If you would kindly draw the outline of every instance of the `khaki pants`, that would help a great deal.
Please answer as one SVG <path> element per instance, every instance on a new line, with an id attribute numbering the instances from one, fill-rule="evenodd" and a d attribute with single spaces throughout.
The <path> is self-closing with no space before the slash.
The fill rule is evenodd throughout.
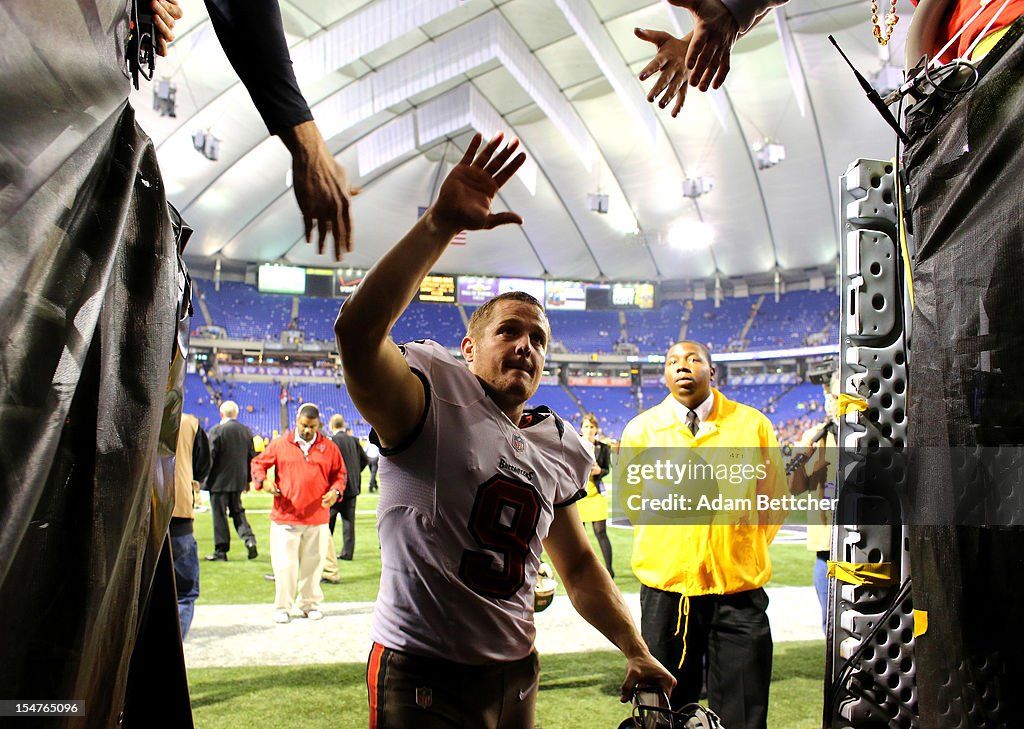
<path id="1" fill-rule="evenodd" d="M 340 577 L 337 558 L 333 538 L 329 528 L 325 528 L 323 533 L 324 544 L 322 548 L 323 559 L 322 572 L 322 578 L 334 581 Z"/>
<path id="2" fill-rule="evenodd" d="M 320 585 L 323 561 L 322 550 L 326 543 L 322 534 L 328 532 L 327 525 L 304 525 L 280 524 L 272 522 L 270 534 L 271 558 L 276 587 L 275 610 L 290 610 L 296 602 L 296 590 L 298 590 L 298 608 L 304 612 L 317 608 L 324 598 Z"/>

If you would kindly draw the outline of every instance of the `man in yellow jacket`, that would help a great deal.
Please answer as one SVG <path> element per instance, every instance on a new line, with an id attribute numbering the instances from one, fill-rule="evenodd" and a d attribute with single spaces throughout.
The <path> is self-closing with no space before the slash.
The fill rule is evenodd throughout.
<path id="1" fill-rule="evenodd" d="M 641 632 L 653 655 L 672 671 L 678 682 L 670 700 L 674 709 L 699 699 L 706 657 L 708 672 L 708 703 L 729 729 L 766 729 L 773 645 L 766 611 L 768 599 L 762 586 L 772 577 L 768 548 L 785 516 L 782 508 L 763 508 L 763 504 L 787 494 L 787 485 L 774 428 L 761 412 L 728 399 L 710 385 L 715 372 L 709 350 L 698 342 L 682 341 L 672 346 L 666 354 L 665 381 L 670 393 L 665 400 L 633 419 L 623 431 L 620 446 L 624 455 L 655 451 L 678 466 L 698 460 L 708 464 L 728 462 L 736 478 L 717 476 L 716 492 L 752 506 L 746 509 L 733 506 L 680 524 L 658 518 L 640 519 L 635 529 L 632 566 L 641 586 Z M 695 483 L 679 479 L 676 500 L 696 507 Z"/>

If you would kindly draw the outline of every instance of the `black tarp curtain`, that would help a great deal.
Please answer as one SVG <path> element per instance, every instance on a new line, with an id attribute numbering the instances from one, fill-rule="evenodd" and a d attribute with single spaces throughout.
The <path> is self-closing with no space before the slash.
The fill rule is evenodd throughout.
<path id="1" fill-rule="evenodd" d="M 979 66 L 980 82 L 966 94 L 938 104 L 930 102 L 907 116 L 912 140 L 905 157 L 916 249 L 913 268 L 915 298 L 909 363 L 909 442 L 920 456 L 909 473 L 916 510 L 927 514 L 957 491 L 949 458 L 924 458 L 952 447 L 990 448 L 1024 444 L 1024 43 L 1022 18 Z M 920 729 L 1020 727 L 1024 721 L 1024 620 L 1024 528 L 1015 514 L 1001 516 L 1000 527 L 965 526 L 952 518 L 941 525 L 908 527 L 914 607 L 928 614 L 928 629 L 915 643 Z"/>
<path id="2" fill-rule="evenodd" d="M 192 726 L 166 535 L 172 506 L 175 450 L 189 320 L 179 321 L 185 283 L 153 145 L 133 120 L 124 56 L 127 16 L 125 0 L 18 0 L 0 4 L 0 262 L 4 281 L 0 296 L 0 479 L 0 699 L 84 699 L 83 718 L 16 719 L 18 726 Z"/>

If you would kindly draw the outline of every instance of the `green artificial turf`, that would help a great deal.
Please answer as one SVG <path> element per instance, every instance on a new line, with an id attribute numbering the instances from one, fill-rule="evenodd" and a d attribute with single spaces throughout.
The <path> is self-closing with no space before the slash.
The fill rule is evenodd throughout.
<path id="1" fill-rule="evenodd" d="M 196 725 L 200 729 L 292 729 L 296 727 L 330 726 L 334 729 L 365 728 L 368 717 L 364 664 L 349 663 L 301 667 L 297 666 L 195 669 L 188 672 Z M 540 686 L 537 708 L 537 727 L 547 729 L 613 729 L 630 714 L 617 698 L 624 665 L 621 654 L 613 652 L 542 655 Z M 815 729 L 820 726 L 822 673 L 824 664 L 822 641 L 776 644 L 768 727 L 772 729 Z"/>

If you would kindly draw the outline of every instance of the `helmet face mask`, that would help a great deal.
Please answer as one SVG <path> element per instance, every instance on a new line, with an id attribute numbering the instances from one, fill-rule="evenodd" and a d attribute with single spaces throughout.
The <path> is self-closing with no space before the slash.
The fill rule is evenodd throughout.
<path id="1" fill-rule="evenodd" d="M 719 717 L 711 710 L 696 703 L 691 703 L 677 710 L 671 709 L 669 699 L 666 693 L 657 687 L 636 686 L 632 698 L 632 717 L 619 724 L 619 729 L 725 729 L 721 724 Z"/>

